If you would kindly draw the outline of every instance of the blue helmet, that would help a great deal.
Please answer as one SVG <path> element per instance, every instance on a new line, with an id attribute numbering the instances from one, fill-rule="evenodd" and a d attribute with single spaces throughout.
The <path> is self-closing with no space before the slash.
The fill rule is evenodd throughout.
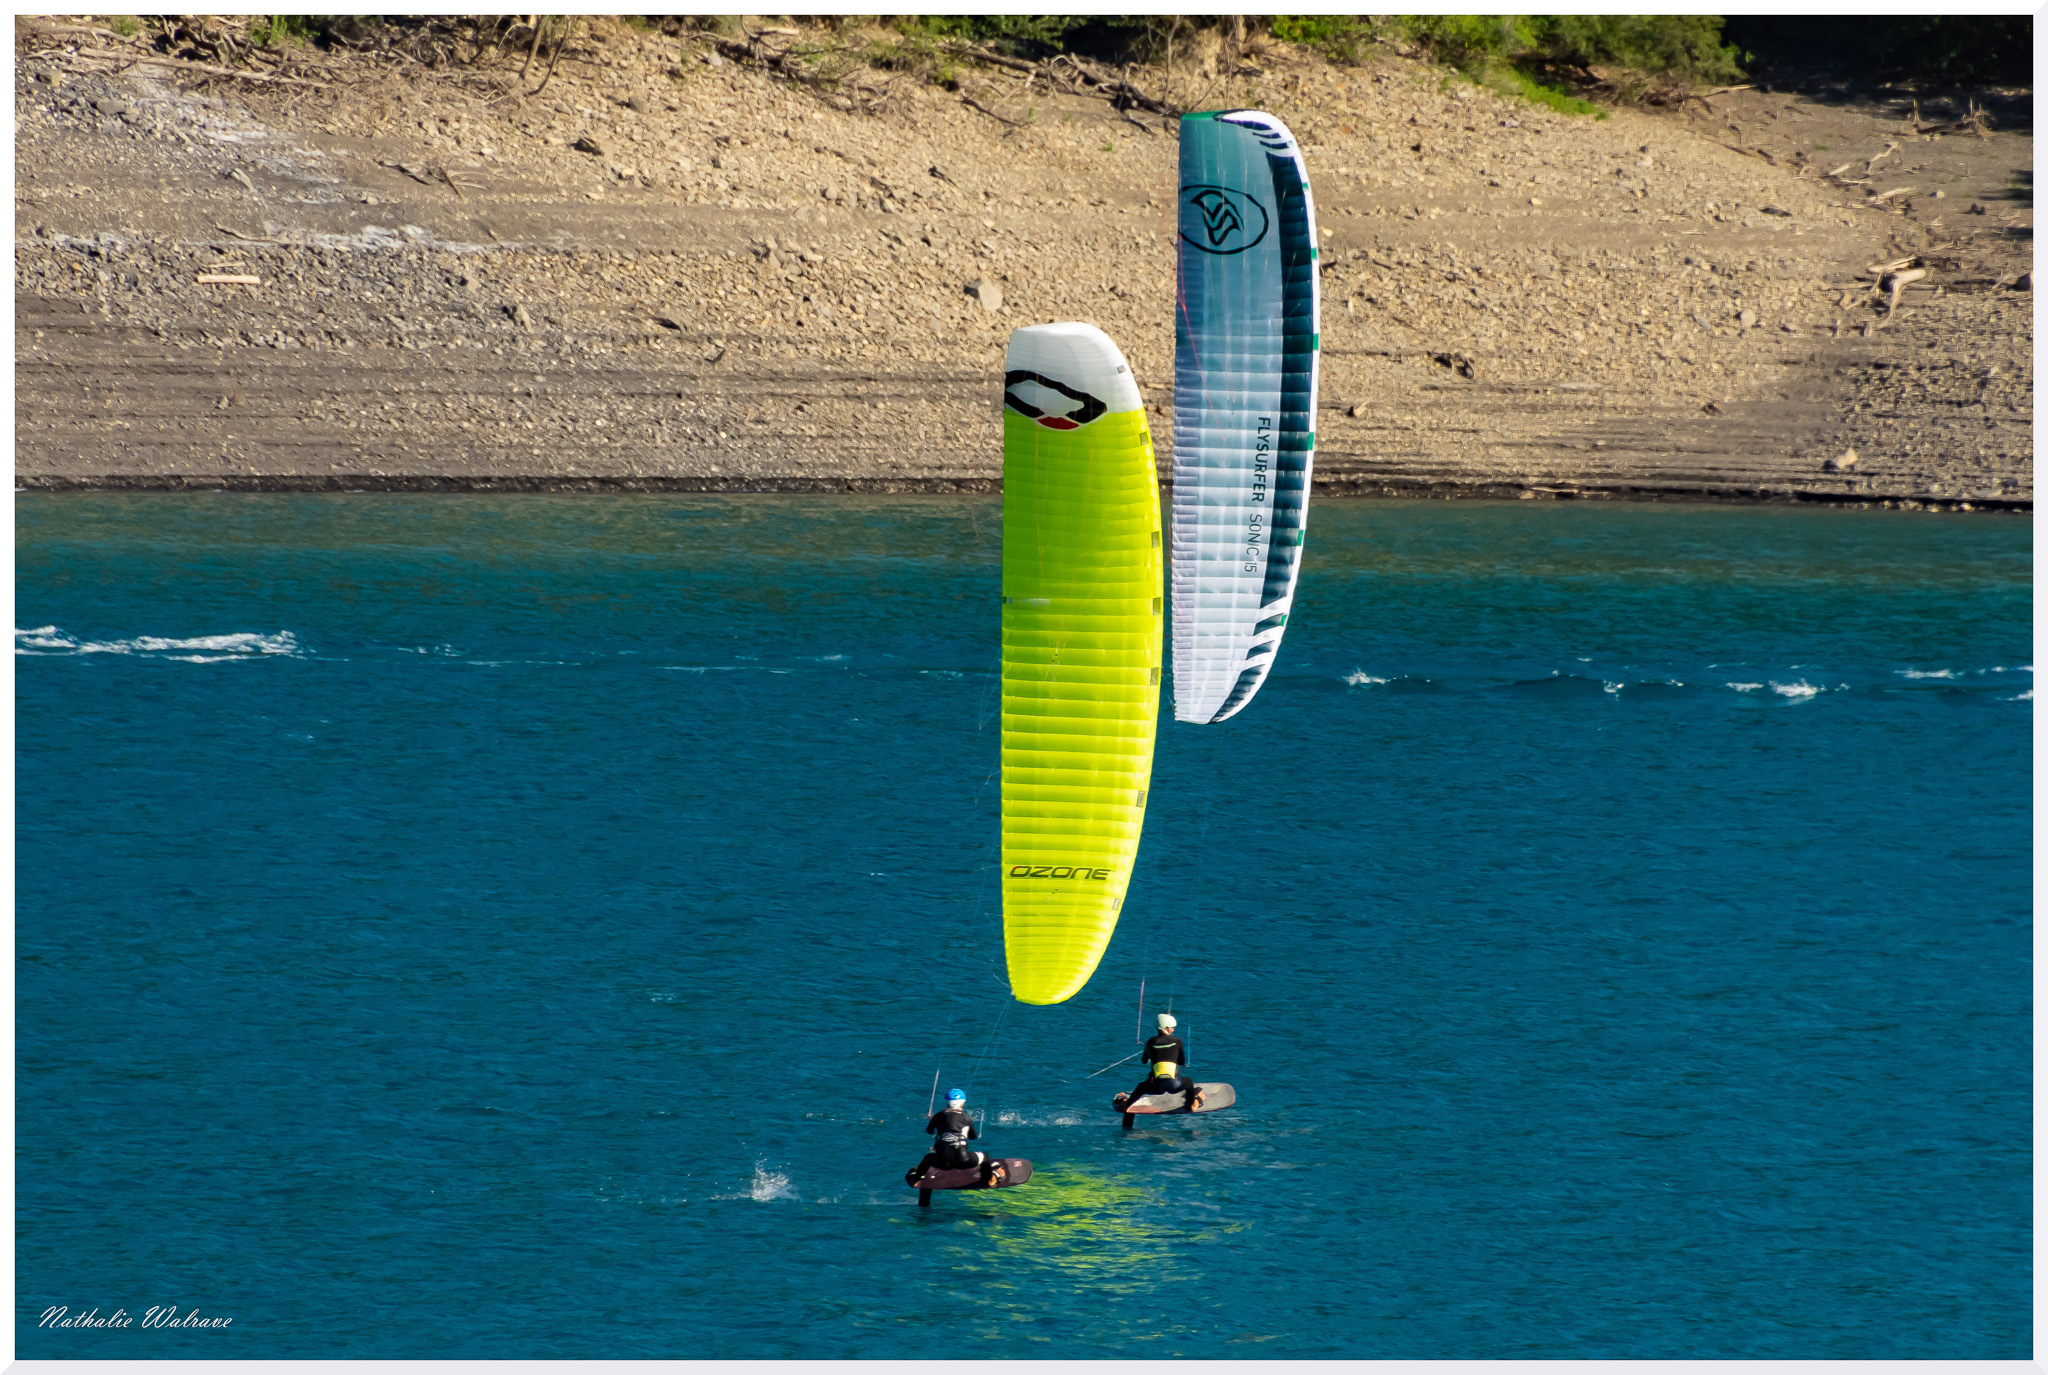
<path id="1" fill-rule="evenodd" d="M 949 1105 L 964 1103 L 966 1096 L 964 1092 L 957 1088 L 951 1088 L 946 1095 L 946 1100 Z"/>

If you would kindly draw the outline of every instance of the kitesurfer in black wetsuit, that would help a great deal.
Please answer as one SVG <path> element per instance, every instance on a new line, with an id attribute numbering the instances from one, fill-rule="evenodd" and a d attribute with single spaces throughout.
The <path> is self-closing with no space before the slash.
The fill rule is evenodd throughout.
<path id="1" fill-rule="evenodd" d="M 980 1139 L 978 1127 L 966 1110 L 966 1100 L 964 1092 L 956 1088 L 948 1090 L 945 1109 L 929 1118 L 926 1131 L 935 1138 L 934 1148 L 920 1163 L 919 1170 L 955 1170 L 982 1167 L 985 1171 L 985 1183 L 999 1183 L 1005 1168 L 998 1162 L 990 1162 L 984 1153 L 967 1149 L 967 1142 Z"/>
<path id="2" fill-rule="evenodd" d="M 1187 1107 L 1192 1111 L 1201 1104 L 1202 1096 L 1196 1083 L 1184 1073 L 1187 1062 L 1186 1045 L 1173 1033 L 1178 1022 L 1169 1014 L 1160 1014 L 1157 1019 L 1158 1032 L 1146 1042 L 1142 1053 L 1145 1061 L 1151 1068 L 1151 1076 L 1121 1097 L 1124 1104 L 1147 1095 L 1182 1093 Z"/>

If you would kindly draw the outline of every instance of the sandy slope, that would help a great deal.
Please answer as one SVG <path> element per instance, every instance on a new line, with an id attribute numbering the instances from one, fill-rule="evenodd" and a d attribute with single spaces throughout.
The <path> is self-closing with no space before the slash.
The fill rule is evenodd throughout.
<path id="1" fill-rule="evenodd" d="M 992 487 L 999 473 L 994 381 L 1009 328 L 1047 318 L 1091 319 L 1120 340 L 1170 433 L 1173 137 L 1162 121 L 1001 73 L 971 74 L 962 93 L 867 74 L 868 96 L 797 89 L 691 40 L 612 29 L 577 45 L 539 97 L 513 98 L 512 73 L 391 72 L 335 58 L 319 87 L 211 86 L 157 65 L 113 71 L 124 44 L 22 23 L 17 71 L 17 478 L 29 486 L 647 486 L 906 490 Z M 1339 70 L 1283 48 L 1263 54 L 1258 76 L 1196 80 L 1174 97 L 1205 107 L 1258 104 L 1287 118 L 1307 148 L 1325 236 L 1325 367 L 1317 485 L 1361 493 L 1689 496 L 2031 505 L 2031 296 L 2011 288 L 2031 250 L 2031 197 L 2006 186 L 2031 160 L 2030 133 L 1926 139 L 1880 106 L 1742 91 L 1670 112 L 1575 120 L 1493 96 L 1406 61 Z M 1919 253 L 1935 269 L 1888 323 L 1857 275 L 1874 262 Z M 1815 174 L 1896 141 L 1870 187 L 1847 189 Z M 1862 195 L 1897 184 L 1916 191 L 1873 210 Z M 260 285 L 198 284 L 201 272 L 257 275 Z"/>

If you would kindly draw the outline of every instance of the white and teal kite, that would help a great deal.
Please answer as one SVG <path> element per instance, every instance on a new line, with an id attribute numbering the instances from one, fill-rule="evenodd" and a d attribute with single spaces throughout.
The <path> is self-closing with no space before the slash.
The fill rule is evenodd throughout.
<path id="1" fill-rule="evenodd" d="M 1175 717 L 1200 724 L 1222 721 L 1242 709 L 1268 675 L 1292 607 L 1311 479 L 1319 361 L 1318 253 L 1312 201 L 1300 151 L 1288 128 L 1271 115 L 1248 110 L 1191 114 L 1181 120 L 1171 540 Z"/>

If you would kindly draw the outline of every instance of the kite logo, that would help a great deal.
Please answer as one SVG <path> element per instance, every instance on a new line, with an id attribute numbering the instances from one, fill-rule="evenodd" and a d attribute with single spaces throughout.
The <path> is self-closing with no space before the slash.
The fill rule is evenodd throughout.
<path id="1" fill-rule="evenodd" d="M 1012 370 L 1005 373 L 1004 405 L 1044 427 L 1056 430 L 1072 430 L 1092 422 L 1106 412 L 1108 406 L 1101 399 L 1041 374 L 1026 370 Z"/>
<path id="2" fill-rule="evenodd" d="M 1202 252 L 1227 256 L 1243 252 L 1263 241 L 1270 226 L 1270 219 L 1264 207 L 1253 197 L 1234 189 L 1208 185 L 1192 185 L 1181 188 L 1180 238 Z"/>
<path id="3" fill-rule="evenodd" d="M 1099 881 L 1107 880 L 1111 874 L 1109 868 L 1094 868 L 1087 866 L 1057 866 L 1043 865 L 1035 866 L 1018 864 L 1010 867 L 1009 876 L 1015 878 L 1089 879 Z"/>

